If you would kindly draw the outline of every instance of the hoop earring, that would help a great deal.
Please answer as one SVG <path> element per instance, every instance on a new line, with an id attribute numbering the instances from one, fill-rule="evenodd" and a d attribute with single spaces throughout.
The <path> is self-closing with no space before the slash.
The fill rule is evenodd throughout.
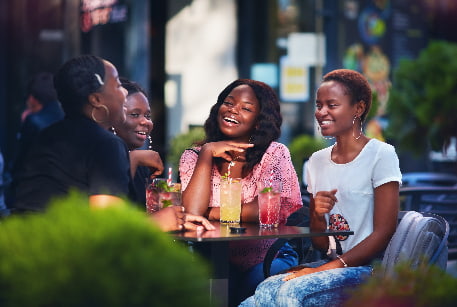
<path id="1" fill-rule="evenodd" d="M 360 117 L 360 130 L 360 131 L 358 136 L 356 138 L 354 134 L 354 129 L 352 129 L 352 133 L 354 138 L 356 139 L 354 140 L 358 140 L 361 137 L 363 133 L 362 128 L 362 121 Z M 355 121 L 358 117 L 359 119 L 359 117 L 355 116 L 353 120 L 353 126 L 355 125 Z"/>
<path id="2" fill-rule="evenodd" d="M 320 127 L 318 123 L 317 128 L 317 129 L 321 134 L 322 138 L 324 138 L 326 140 L 332 140 L 336 137 L 333 136 L 330 136 L 330 137 L 322 135 L 322 132 Z"/>
<path id="3" fill-rule="evenodd" d="M 91 115 L 92 119 L 97 123 L 103 123 L 103 121 L 97 120 L 94 114 L 94 112 L 97 108 L 94 107 L 92 110 Z M 106 117 L 109 118 L 110 113 L 108 107 L 104 105 L 100 105 L 100 107 L 104 109 L 106 113 Z"/>

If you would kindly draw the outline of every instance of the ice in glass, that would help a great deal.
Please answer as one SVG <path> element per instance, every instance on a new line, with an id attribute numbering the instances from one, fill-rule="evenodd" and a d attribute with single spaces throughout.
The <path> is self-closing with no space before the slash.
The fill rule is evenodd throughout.
<path id="1" fill-rule="evenodd" d="M 221 180 L 220 195 L 220 222 L 225 223 L 240 223 L 241 207 L 241 178 L 228 178 L 224 178 Z"/>

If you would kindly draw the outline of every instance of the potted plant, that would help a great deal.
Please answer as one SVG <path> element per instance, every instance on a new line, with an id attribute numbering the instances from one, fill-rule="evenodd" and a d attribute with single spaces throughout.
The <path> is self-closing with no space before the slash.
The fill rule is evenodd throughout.
<path id="1" fill-rule="evenodd" d="M 457 299 L 457 279 L 434 265 L 430 266 L 424 263 L 414 270 L 409 263 L 404 262 L 396 265 L 395 272 L 392 276 L 376 275 L 376 266 L 373 275 L 368 278 L 366 282 L 348 291 L 349 298 L 343 305 L 347 307 L 358 306 L 381 307 L 386 306 L 413 306 L 418 307 L 441 306 L 454 306 Z"/>
<path id="2" fill-rule="evenodd" d="M 167 156 L 167 160 L 171 167 L 177 170 L 179 166 L 179 161 L 181 156 L 185 149 L 189 148 L 197 142 L 202 141 L 205 137 L 205 133 L 203 127 L 192 127 L 188 132 L 176 135 L 170 142 L 170 147 L 169 152 Z"/>
<path id="3" fill-rule="evenodd" d="M 457 136 L 457 121 L 455 120 L 457 112 L 457 63 L 456 59 L 457 53 L 457 43 L 443 41 L 432 41 L 419 55 L 416 59 L 403 59 L 394 71 L 393 80 L 387 107 L 388 112 L 389 124 L 386 134 L 396 142 L 396 146 L 401 150 L 412 152 L 418 156 L 428 154 L 430 150 L 441 150 L 449 144 L 451 137 Z"/>
<path id="4" fill-rule="evenodd" d="M 132 205 L 128 205 L 96 210 L 90 209 L 86 198 L 74 194 L 68 198 L 57 201 L 44 213 L 8 217 L 0 222 L 0 306 L 209 306 L 208 267 L 197 255 L 191 253 L 179 242 L 174 242 L 171 237 L 154 226 L 144 213 Z"/>

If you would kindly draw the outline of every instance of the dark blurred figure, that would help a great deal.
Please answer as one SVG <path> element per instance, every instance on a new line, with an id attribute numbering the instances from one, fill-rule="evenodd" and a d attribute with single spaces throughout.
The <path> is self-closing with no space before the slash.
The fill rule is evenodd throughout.
<path id="1" fill-rule="evenodd" d="M 27 153 L 39 134 L 43 129 L 64 118 L 64 112 L 57 97 L 53 82 L 53 74 L 46 72 L 42 72 L 33 76 L 29 82 L 27 87 L 26 98 L 26 109 L 21 116 L 22 123 L 17 138 L 17 142 L 14 160 L 8 165 L 12 165 L 10 173 L 11 173 L 12 181 L 10 191 L 7 195 L 7 204 L 14 202 L 14 195 L 10 192 L 13 191 L 18 172 L 24 163 Z"/>
<path id="2" fill-rule="evenodd" d="M 36 138 L 41 130 L 47 127 L 53 123 L 63 119 L 64 113 L 57 97 L 53 82 L 53 74 L 46 72 L 41 72 L 34 76 L 29 82 L 27 90 L 27 110 L 29 110 L 29 114 L 25 116 L 18 137 L 18 145 L 19 143 L 18 155 L 16 159 L 16 164 L 22 162 L 31 144 Z"/>
<path id="3" fill-rule="evenodd" d="M 0 153 L 0 217 L 4 216 L 9 215 L 9 211 L 6 207 L 4 193 L 4 189 L 5 187 L 3 179 L 4 162 L 1 150 Z"/>

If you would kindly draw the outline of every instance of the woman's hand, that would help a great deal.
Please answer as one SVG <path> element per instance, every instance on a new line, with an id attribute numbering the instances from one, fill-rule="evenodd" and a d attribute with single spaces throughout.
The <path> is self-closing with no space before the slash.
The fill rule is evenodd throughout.
<path id="1" fill-rule="evenodd" d="M 293 273 L 288 275 L 283 278 L 283 281 L 287 281 L 301 276 L 317 272 L 321 271 L 323 270 L 319 268 L 321 267 L 314 268 L 307 267 L 303 268 L 292 268 L 286 272 L 291 273 Z"/>
<path id="2" fill-rule="evenodd" d="M 201 216 L 189 214 L 184 213 L 184 207 L 180 206 L 171 206 L 162 209 L 156 212 L 151 215 L 152 218 L 159 227 L 164 231 L 191 230 L 203 231 L 204 230 L 214 230 L 215 228 L 207 219 Z"/>
<path id="3" fill-rule="evenodd" d="M 131 164 L 132 179 L 134 175 L 138 166 L 145 166 L 149 168 L 152 172 L 151 177 L 156 177 L 163 173 L 164 167 L 163 163 L 158 152 L 151 150 L 134 150 L 129 152 Z"/>
<path id="4" fill-rule="evenodd" d="M 162 209 L 150 215 L 156 224 L 164 231 L 171 231 L 182 230 L 184 229 L 185 219 L 184 207 L 178 206 L 171 206 Z"/>
<path id="5" fill-rule="evenodd" d="M 330 212 L 333 208 L 336 202 L 338 201 L 335 195 L 338 189 L 334 189 L 330 191 L 318 191 L 314 197 L 314 213 L 318 216 L 322 217 L 326 214 Z"/>
<path id="6" fill-rule="evenodd" d="M 215 227 L 205 218 L 201 216 L 189 214 L 186 214 L 185 217 L 184 229 L 192 231 L 214 230 L 215 230 Z"/>
<path id="7" fill-rule="evenodd" d="M 214 142 L 207 143 L 203 145 L 202 150 L 211 152 L 212 157 L 217 157 L 222 158 L 230 162 L 235 158 L 229 153 L 232 152 L 244 153 L 246 149 L 254 146 L 254 144 L 246 143 L 239 143 L 231 141 L 220 141 Z"/>

